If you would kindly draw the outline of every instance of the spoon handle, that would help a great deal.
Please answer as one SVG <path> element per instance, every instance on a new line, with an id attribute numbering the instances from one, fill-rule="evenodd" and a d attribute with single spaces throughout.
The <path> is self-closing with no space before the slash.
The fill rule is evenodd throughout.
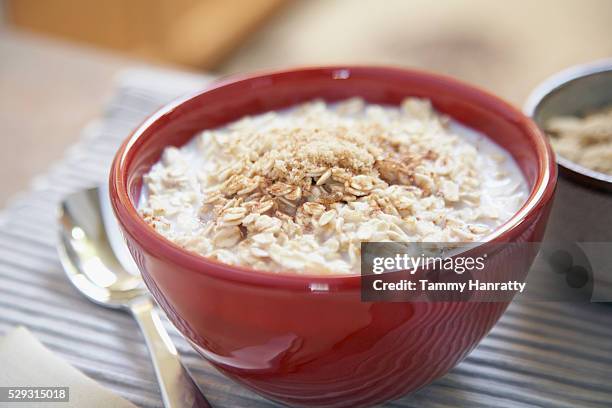
<path id="1" fill-rule="evenodd" d="M 211 407 L 181 363 L 176 349 L 162 324 L 150 298 L 143 296 L 130 304 L 130 310 L 137 321 L 145 338 L 155 371 L 162 395 L 164 406 L 168 408 L 201 407 Z"/>

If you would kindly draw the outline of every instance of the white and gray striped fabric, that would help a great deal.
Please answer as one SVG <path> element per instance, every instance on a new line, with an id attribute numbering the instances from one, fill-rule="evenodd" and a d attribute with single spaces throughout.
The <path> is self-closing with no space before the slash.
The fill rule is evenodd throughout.
<path id="1" fill-rule="evenodd" d="M 19 325 L 25 325 L 48 347 L 103 385 L 143 407 L 161 407 L 159 391 L 143 340 L 134 321 L 127 314 L 103 309 L 90 303 L 79 295 L 65 279 L 55 251 L 57 205 L 62 196 L 76 189 L 95 185 L 105 180 L 112 156 L 122 139 L 149 114 L 161 105 L 178 96 L 205 86 L 209 78 L 147 69 L 134 69 L 118 77 L 116 94 L 101 119 L 86 128 L 79 143 L 69 150 L 63 159 L 34 181 L 31 189 L 17 197 L 0 215 L 0 335 Z M 390 407 L 489 407 L 595 407 L 612 406 L 612 306 L 599 304 L 586 305 L 544 302 L 513 304 L 490 334 L 467 359 L 446 376 L 416 393 L 386 405 Z M 233 383 L 214 370 L 197 355 L 173 329 L 172 336 L 184 359 L 214 406 L 241 407 L 278 406 Z"/>

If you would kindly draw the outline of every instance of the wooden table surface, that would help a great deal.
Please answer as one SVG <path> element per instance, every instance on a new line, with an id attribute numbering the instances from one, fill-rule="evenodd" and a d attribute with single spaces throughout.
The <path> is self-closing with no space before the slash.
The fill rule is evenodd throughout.
<path id="1" fill-rule="evenodd" d="M 307 2 L 294 3 L 249 41 L 220 68 L 226 72 L 233 72 L 283 66 L 351 62 L 408 66 L 445 73 L 484 87 L 520 105 L 533 87 L 550 74 L 571 65 L 612 56 L 612 0 L 548 0 L 524 1 L 456 0 L 408 0 L 362 1 L 359 8 L 352 0 L 312 0 Z"/>
<path id="2" fill-rule="evenodd" d="M 52 161 L 59 159 L 68 146 L 77 140 L 81 129 L 87 122 L 99 115 L 103 105 L 112 92 L 111 83 L 113 75 L 121 69 L 135 63 L 129 59 L 62 43 L 7 31 L 0 31 L 0 139 L 4 147 L 0 150 L 0 160 L 3 176 L 0 182 L 0 208 L 10 195 L 25 188 L 30 178 L 46 169 Z"/>
<path id="3" fill-rule="evenodd" d="M 423 0 L 362 1 L 357 4 L 350 0 L 310 0 L 291 3 L 271 18 L 266 26 L 247 41 L 215 71 L 221 74 L 306 64 L 347 63 L 369 63 L 411 66 L 445 73 L 485 87 L 521 106 L 531 89 L 545 77 L 567 66 L 612 56 L 612 0 L 539 0 L 535 2 L 494 2 L 486 0 L 442 0 L 434 2 Z M 132 58 L 22 34 L 0 30 L 0 135 L 3 145 L 0 154 L 2 173 L 11 175 L 0 182 L 0 208 L 12 193 L 24 189 L 29 179 L 49 166 L 78 136 L 80 130 L 86 122 L 98 116 L 109 93 L 112 77 L 123 68 L 142 62 Z"/>

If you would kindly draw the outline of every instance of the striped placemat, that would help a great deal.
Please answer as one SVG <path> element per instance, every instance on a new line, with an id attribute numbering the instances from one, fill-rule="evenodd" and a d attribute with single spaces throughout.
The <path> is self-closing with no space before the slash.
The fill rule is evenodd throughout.
<path id="1" fill-rule="evenodd" d="M 100 119 L 86 127 L 79 143 L 67 151 L 63 159 L 34 181 L 31 189 L 17 197 L 0 215 L 0 335 L 18 325 L 25 325 L 47 346 L 79 369 L 105 386 L 142 407 L 161 407 L 159 391 L 143 340 L 134 321 L 126 314 L 101 308 L 82 298 L 65 279 L 55 252 L 57 203 L 67 192 L 104 182 L 114 152 L 122 139 L 152 111 L 175 97 L 205 86 L 209 78 L 147 69 L 133 69 L 117 78 L 117 92 Z M 390 407 L 593 407 L 612 406 L 612 308 L 606 305 L 586 305 L 544 302 L 513 304 L 490 334 L 469 357 L 445 377 L 409 396 L 386 405 Z M 188 366 L 215 407 L 254 407 L 277 406 L 225 378 L 201 359 L 172 328 L 171 335 Z"/>

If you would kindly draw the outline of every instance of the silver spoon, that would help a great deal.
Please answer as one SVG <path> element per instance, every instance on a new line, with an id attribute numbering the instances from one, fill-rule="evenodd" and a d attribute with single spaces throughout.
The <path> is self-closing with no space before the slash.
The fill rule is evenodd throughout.
<path id="1" fill-rule="evenodd" d="M 152 300 L 133 262 L 130 258 L 111 211 L 106 188 L 93 188 L 75 193 L 67 197 L 61 204 L 58 252 L 63 267 L 71 283 L 86 297 L 98 305 L 115 309 L 121 309 L 131 312 L 138 323 L 146 341 L 160 387 L 164 405 L 168 408 L 197 407 L 211 407 L 180 361 L 176 349 L 163 326 L 153 304 Z"/>

